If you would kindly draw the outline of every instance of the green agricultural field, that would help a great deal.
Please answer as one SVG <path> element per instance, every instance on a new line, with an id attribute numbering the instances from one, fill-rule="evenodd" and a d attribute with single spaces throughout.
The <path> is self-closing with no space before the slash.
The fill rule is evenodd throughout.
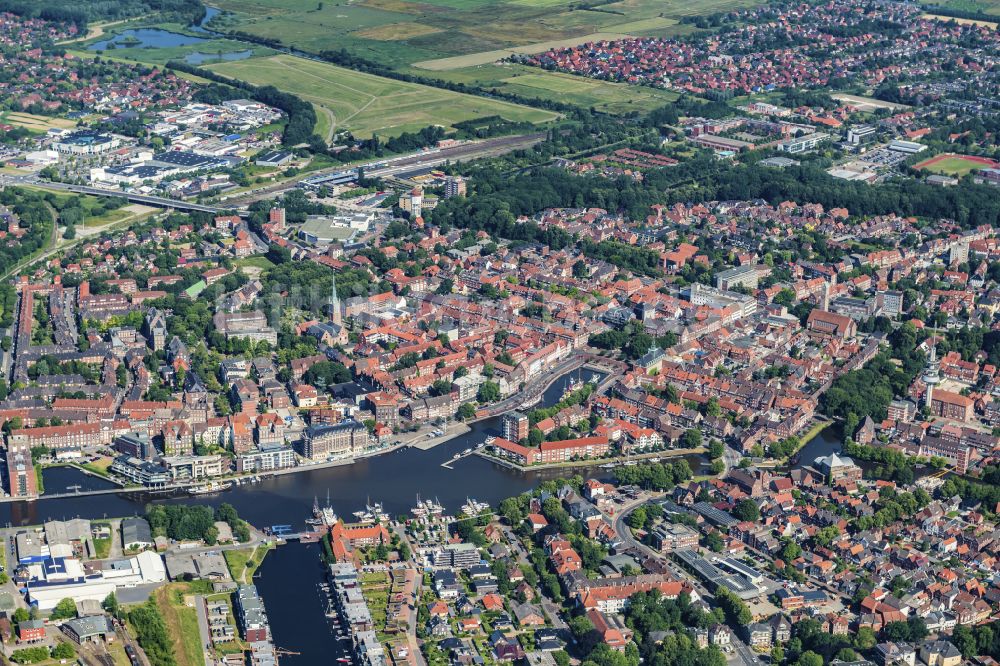
<path id="1" fill-rule="evenodd" d="M 635 111 L 644 112 L 663 106 L 677 99 L 678 95 L 674 92 L 592 79 L 562 73 L 550 72 L 522 65 L 509 64 L 495 65 L 491 64 L 438 73 L 441 77 L 455 82 L 474 83 L 503 92 L 521 95 L 527 98 L 539 98 L 574 104 L 586 108 L 594 108 L 604 113 L 623 114 Z"/>
<path id="2" fill-rule="evenodd" d="M 225 13 L 212 24 L 218 29 L 240 31 L 280 41 L 311 52 L 344 49 L 357 56 L 403 72 L 478 85 L 621 112 L 658 103 L 661 95 L 645 91 L 625 92 L 599 84 L 592 86 L 580 79 L 578 87 L 556 91 L 537 86 L 538 81 L 501 81 L 490 73 L 491 64 L 514 53 L 538 53 L 549 48 L 630 35 L 667 37 L 695 32 L 693 24 L 679 22 L 682 18 L 760 4 L 764 0 L 619 0 L 592 10 L 580 6 L 579 0 L 323 0 L 213 0 Z M 322 92 L 311 99 L 320 107 L 330 109 L 337 117 L 336 127 L 344 124 L 343 116 L 353 114 L 351 99 L 338 108 L 318 100 Z M 421 121 L 402 119 L 396 129 L 417 127 Z M 217 71 L 227 71 L 231 66 L 222 64 Z M 321 129 L 333 129 L 333 124 L 326 124 Z"/>
<path id="3" fill-rule="evenodd" d="M 941 0 L 927 3 L 926 7 L 930 9 L 937 7 L 954 10 L 969 12 L 975 12 L 993 15 L 1000 16 L 1000 0 Z"/>
<path id="4" fill-rule="evenodd" d="M 212 25 L 224 30 L 233 29 L 288 42 L 301 49 L 316 51 L 345 48 L 353 53 L 396 68 L 442 58 L 509 50 L 547 42 L 581 40 L 592 33 L 607 33 L 668 34 L 682 17 L 759 4 L 763 0 L 622 0 L 593 10 L 582 8 L 576 0 L 344 0 L 317 2 L 312 0 L 218 0 L 213 3 L 229 13 Z M 468 66 L 479 62 L 469 62 L 457 66 Z"/>
<path id="5" fill-rule="evenodd" d="M 493 115 L 499 115 L 511 121 L 542 123 L 557 118 L 555 113 L 500 101 L 481 98 L 375 76 L 327 64 L 284 55 L 211 65 L 213 71 L 257 85 L 272 85 L 297 95 L 332 114 L 332 123 L 335 130 L 348 129 L 359 137 L 370 137 L 374 133 L 387 136 L 420 129 L 429 125 L 442 125 L 449 127 L 455 122 Z"/>

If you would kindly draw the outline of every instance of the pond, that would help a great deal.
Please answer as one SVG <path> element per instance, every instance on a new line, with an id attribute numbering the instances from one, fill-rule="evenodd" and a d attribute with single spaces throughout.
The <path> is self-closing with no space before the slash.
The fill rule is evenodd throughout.
<path id="1" fill-rule="evenodd" d="M 214 17 L 221 13 L 220 9 L 213 7 L 205 7 L 205 14 L 203 18 L 198 24 L 190 26 L 189 29 L 195 32 L 207 33 L 211 31 L 206 28 Z"/>
<path id="2" fill-rule="evenodd" d="M 254 52 L 252 48 L 246 50 L 227 52 L 208 53 L 197 51 L 185 56 L 184 61 L 190 64 L 197 65 L 214 62 L 225 61 L 233 61 L 246 59 L 252 56 Z"/>
<path id="3" fill-rule="evenodd" d="M 207 41 L 205 38 L 186 35 L 157 28 L 140 28 L 126 30 L 108 39 L 99 41 L 88 46 L 88 51 L 107 50 L 111 44 L 116 48 L 169 48 L 185 46 L 201 43 Z"/>

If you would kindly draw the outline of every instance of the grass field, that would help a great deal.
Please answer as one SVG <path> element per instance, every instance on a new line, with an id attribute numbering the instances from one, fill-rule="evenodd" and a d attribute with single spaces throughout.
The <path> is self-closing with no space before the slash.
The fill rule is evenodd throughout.
<path id="1" fill-rule="evenodd" d="M 190 593 L 191 583 L 171 583 L 157 589 L 154 593 L 154 598 L 167 627 L 168 634 L 172 637 L 177 666 L 204 666 L 204 652 L 201 648 L 201 642 L 196 609 L 184 604 L 184 596 Z"/>
<path id="2" fill-rule="evenodd" d="M 536 54 L 555 48 L 569 47 L 593 41 L 612 40 L 623 38 L 626 34 L 615 32 L 598 32 L 567 39 L 556 40 L 531 44 L 503 49 L 494 50 L 413 63 L 413 66 L 422 69 L 437 71 L 455 69 L 491 63 L 509 56 L 513 53 L 522 54 Z"/>
<path id="3" fill-rule="evenodd" d="M 437 73 L 443 78 L 457 82 L 476 83 L 490 89 L 521 95 L 530 98 L 539 98 L 574 104 L 586 108 L 594 108 L 604 113 L 622 114 L 634 111 L 646 111 L 663 106 L 678 98 L 677 94 L 670 91 L 596 80 L 562 73 L 544 71 L 536 68 L 513 64 L 495 65 L 491 64 Z"/>
<path id="4" fill-rule="evenodd" d="M 20 112 L 10 111 L 0 115 L 0 119 L 7 124 L 24 127 L 30 130 L 41 132 L 45 132 L 50 129 L 54 128 L 59 129 L 67 129 L 76 127 L 77 123 L 71 120 L 31 114 Z"/>
<path id="5" fill-rule="evenodd" d="M 944 22 L 954 21 L 959 24 L 968 25 L 975 25 L 988 27 L 995 30 L 999 26 L 997 22 L 960 18 L 931 14 L 923 14 L 921 18 L 936 20 Z"/>
<path id="6" fill-rule="evenodd" d="M 932 157 L 915 165 L 915 168 L 939 174 L 951 176 L 963 176 L 975 170 L 987 168 L 996 168 L 998 163 L 987 158 L 950 154 L 946 153 Z"/>
<path id="7" fill-rule="evenodd" d="M 254 574 L 262 563 L 269 549 L 265 546 L 259 546 L 254 549 L 226 550 L 222 552 L 231 575 L 237 582 L 251 582 Z"/>
<path id="8" fill-rule="evenodd" d="M 975 12 L 992 15 L 1000 16 L 1000 0 L 943 0 L 929 3 L 923 5 L 929 9 L 935 7 L 968 12 Z"/>
<path id="9" fill-rule="evenodd" d="M 246 268 L 247 267 L 255 268 L 259 270 L 265 270 L 274 266 L 273 262 L 265 256 L 252 256 L 239 259 L 234 263 L 238 266 Z"/>
<path id="10" fill-rule="evenodd" d="M 350 52 L 398 69 L 459 56 L 473 56 L 472 61 L 450 61 L 448 68 L 491 62 L 497 53 L 505 54 L 537 44 L 553 42 L 578 43 L 594 33 L 661 35 L 690 32 L 691 25 L 678 25 L 679 18 L 760 4 L 761 0 L 623 0 L 592 10 L 573 0 L 346 0 L 318 3 L 311 0 L 219 0 L 213 3 L 229 13 L 212 24 L 216 27 L 243 31 L 278 40 L 293 39 L 295 47 L 313 51 L 345 48 Z"/>
<path id="11" fill-rule="evenodd" d="M 450 126 L 455 122 L 493 115 L 499 115 L 509 120 L 539 123 L 556 119 L 556 113 L 379 77 L 323 63 L 281 55 L 268 58 L 211 65 L 212 71 L 258 85 L 273 85 L 331 111 L 333 128 L 351 130 L 356 136 L 366 138 L 377 132 L 381 136 L 390 136 L 432 125 Z"/>

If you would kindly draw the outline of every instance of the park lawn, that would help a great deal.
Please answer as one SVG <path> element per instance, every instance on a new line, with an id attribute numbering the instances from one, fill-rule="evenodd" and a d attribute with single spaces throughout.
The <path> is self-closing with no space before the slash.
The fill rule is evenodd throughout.
<path id="1" fill-rule="evenodd" d="M 166 624 L 168 635 L 172 637 L 177 666 L 204 666 L 204 653 L 202 649 L 196 609 L 185 605 L 184 594 L 191 594 L 191 583 L 170 583 L 154 591 L 154 598 Z"/>
<path id="2" fill-rule="evenodd" d="M 102 476 L 108 476 L 108 470 L 115 460 L 109 456 L 103 456 L 92 462 L 83 463 L 79 466 L 89 471 Z"/>
<path id="3" fill-rule="evenodd" d="M 133 214 L 123 208 L 108 211 L 100 215 L 92 217 L 89 216 L 84 219 L 84 227 L 101 227 L 124 220 L 133 216 Z"/>
<path id="4" fill-rule="evenodd" d="M 272 544 L 268 546 L 261 545 L 253 549 L 224 550 L 223 554 L 232 578 L 238 582 L 251 582 L 254 574 L 263 562 L 268 551 L 276 546 Z"/>
<path id="5" fill-rule="evenodd" d="M 261 255 L 240 258 L 235 262 L 237 266 L 244 267 L 252 267 L 264 270 L 271 268 L 275 265 L 273 262 L 265 256 Z"/>
<path id="6" fill-rule="evenodd" d="M 482 98 L 366 74 L 324 63 L 283 55 L 268 58 L 218 64 L 208 67 L 217 73 L 258 85 L 272 85 L 330 109 L 336 116 L 336 130 L 349 129 L 358 137 L 367 138 L 376 133 L 380 135 L 397 135 L 405 131 L 435 125 L 450 127 L 453 123 L 486 116 L 499 115 L 510 121 L 540 123 L 553 120 L 558 117 L 555 113 L 500 101 Z"/>

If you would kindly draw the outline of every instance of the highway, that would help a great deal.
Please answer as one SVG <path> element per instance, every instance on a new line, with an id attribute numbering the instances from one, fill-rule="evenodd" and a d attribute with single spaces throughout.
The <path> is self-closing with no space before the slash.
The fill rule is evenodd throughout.
<path id="1" fill-rule="evenodd" d="M 170 208 L 194 212 L 216 213 L 223 209 L 210 206 L 168 198 L 129 193 L 118 190 L 113 190 L 44 180 L 33 174 L 16 175 L 6 174 L 0 174 L 0 185 L 7 186 L 32 186 L 94 196 L 123 198 L 131 202 L 161 208 Z"/>

